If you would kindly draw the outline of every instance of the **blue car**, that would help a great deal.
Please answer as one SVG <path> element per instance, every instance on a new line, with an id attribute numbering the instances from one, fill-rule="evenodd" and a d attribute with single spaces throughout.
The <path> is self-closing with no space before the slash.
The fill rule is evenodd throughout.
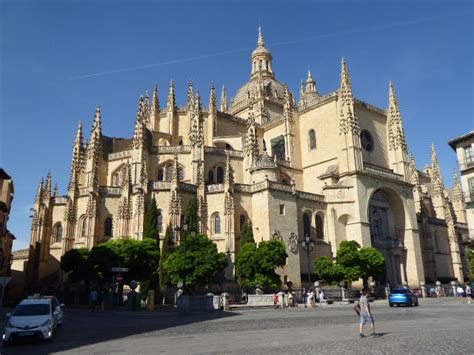
<path id="1" fill-rule="evenodd" d="M 389 306 L 393 308 L 393 305 L 398 305 L 398 306 L 402 305 L 411 306 L 418 306 L 418 298 L 410 289 L 406 288 L 395 288 L 391 290 L 389 297 Z"/>

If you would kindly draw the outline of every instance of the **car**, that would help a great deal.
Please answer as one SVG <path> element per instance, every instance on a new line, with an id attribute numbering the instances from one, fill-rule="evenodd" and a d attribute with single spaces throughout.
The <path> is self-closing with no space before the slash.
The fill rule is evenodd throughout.
<path id="1" fill-rule="evenodd" d="M 391 290 L 389 297 L 389 306 L 393 308 L 393 305 L 397 305 L 418 306 L 418 298 L 414 292 L 413 292 L 408 288 L 402 287 L 404 288 L 395 288 Z"/>
<path id="2" fill-rule="evenodd" d="M 63 321 L 63 313 L 62 309 L 63 305 L 59 304 L 58 300 L 54 297 L 32 297 L 21 301 L 15 308 L 12 313 L 8 313 L 7 316 L 9 318 L 3 333 L 3 342 L 5 346 L 14 341 L 23 339 L 34 338 L 42 340 L 51 340 L 57 328 Z"/>

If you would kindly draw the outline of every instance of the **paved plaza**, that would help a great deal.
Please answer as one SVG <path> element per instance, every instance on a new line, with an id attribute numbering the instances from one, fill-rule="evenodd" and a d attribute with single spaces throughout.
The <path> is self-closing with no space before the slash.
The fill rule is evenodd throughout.
<path id="1" fill-rule="evenodd" d="M 37 354 L 56 353 L 79 354 L 189 354 L 256 353 L 307 354 L 336 353 L 353 354 L 372 353 L 376 354 L 405 353 L 456 354 L 471 353 L 474 348 L 474 304 L 460 303 L 453 298 L 443 299 L 421 299 L 419 307 L 408 308 L 400 307 L 389 308 L 386 301 L 377 301 L 372 304 L 373 312 L 379 337 L 359 339 L 357 325 L 358 319 L 353 310 L 353 305 L 332 305 L 309 309 L 302 307 L 280 310 L 266 309 L 244 310 L 208 314 L 180 315 L 171 311 L 148 312 L 100 311 L 93 313 L 85 309 L 66 309 L 64 325 L 60 328 L 52 342 L 14 345 L 0 350 L 1 354 Z"/>

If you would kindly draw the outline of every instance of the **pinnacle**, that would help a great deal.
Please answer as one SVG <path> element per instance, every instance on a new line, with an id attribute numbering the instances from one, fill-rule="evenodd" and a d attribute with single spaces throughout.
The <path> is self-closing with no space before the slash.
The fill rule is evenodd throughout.
<path id="1" fill-rule="evenodd" d="M 264 40 L 261 28 L 260 26 L 258 29 L 258 39 L 257 43 L 259 47 L 264 47 Z"/>

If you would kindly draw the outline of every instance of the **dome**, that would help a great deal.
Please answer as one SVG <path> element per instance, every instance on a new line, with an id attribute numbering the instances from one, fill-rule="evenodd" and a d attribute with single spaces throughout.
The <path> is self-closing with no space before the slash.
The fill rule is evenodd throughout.
<path id="1" fill-rule="evenodd" d="M 252 57 L 259 55 L 263 55 L 261 54 L 268 55 L 269 57 L 273 57 L 272 56 L 270 52 L 266 47 L 260 46 L 259 45 L 252 53 Z"/>
<path id="2" fill-rule="evenodd" d="M 263 78 L 265 97 L 271 97 L 277 100 L 279 99 L 283 100 L 285 96 L 286 85 L 273 78 L 269 77 Z M 241 87 L 238 90 L 232 101 L 230 110 L 241 102 L 246 100 L 250 97 L 253 97 L 257 95 L 258 84 L 257 80 L 252 79 Z"/>

